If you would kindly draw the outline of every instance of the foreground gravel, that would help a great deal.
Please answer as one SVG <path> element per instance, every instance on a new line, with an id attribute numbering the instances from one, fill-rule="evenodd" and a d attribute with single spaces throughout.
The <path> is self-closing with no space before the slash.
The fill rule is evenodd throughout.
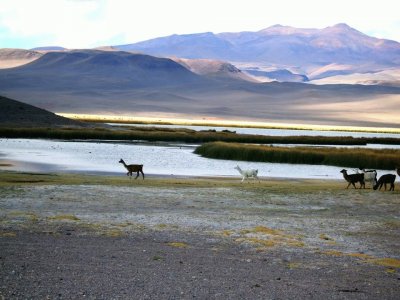
<path id="1" fill-rule="evenodd" d="M 371 265 L 350 257 L 324 255 L 303 249 L 295 251 L 279 248 L 271 249 L 267 251 L 258 251 L 251 247 L 211 236 L 170 231 L 154 231 L 138 232 L 122 237 L 99 236 L 80 232 L 80 228 L 59 227 L 56 233 L 17 232 L 15 236 L 4 236 L 0 238 L 0 298 L 5 299 L 183 299 L 362 299 L 398 299 L 400 283 L 398 274 L 386 272 L 382 266 Z"/>
<path id="2" fill-rule="evenodd" d="M 370 189 L 360 190 L 346 190 L 341 182 L 290 180 L 272 180 L 251 184 L 242 184 L 223 179 L 158 179 L 122 182 L 108 177 L 82 177 L 77 180 L 86 184 L 64 184 L 73 181 L 67 176 L 49 176 L 30 174 L 12 174 L 3 178 L 7 184 L 0 185 L 0 299 L 257 299 L 398 299 L 400 292 L 400 250 L 399 192 L 377 192 Z"/>

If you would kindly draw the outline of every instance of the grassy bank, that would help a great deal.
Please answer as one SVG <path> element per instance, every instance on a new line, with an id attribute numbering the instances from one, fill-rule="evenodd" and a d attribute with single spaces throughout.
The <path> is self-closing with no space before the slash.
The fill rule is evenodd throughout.
<path id="1" fill-rule="evenodd" d="M 5 195 L 1 195 L 1 188 L 21 186 L 38 186 L 42 185 L 77 186 L 83 185 L 98 186 L 121 187 L 140 187 L 163 188 L 175 188 L 179 189 L 186 188 L 204 188 L 217 187 L 232 188 L 236 187 L 242 190 L 251 189 L 249 190 L 269 188 L 276 193 L 287 194 L 288 189 L 295 183 L 297 184 L 296 193 L 300 194 L 317 191 L 331 189 L 335 190 L 342 189 L 343 185 L 341 181 L 333 180 L 300 179 L 286 180 L 270 178 L 263 180 L 255 185 L 251 184 L 247 185 L 242 185 L 239 175 L 235 178 L 211 177 L 169 177 L 147 176 L 145 180 L 131 180 L 122 171 L 120 176 L 96 175 L 57 173 L 35 173 L 6 171 L 0 170 L 0 198 Z M 273 181 L 273 186 L 270 185 Z"/>
<path id="2" fill-rule="evenodd" d="M 393 144 L 400 145 L 400 138 L 364 138 L 342 137 L 318 136 L 266 136 L 260 135 L 238 134 L 234 132 L 226 131 L 198 131 L 182 128 L 175 129 L 169 128 L 147 127 L 129 127 L 107 128 L 100 127 L 98 128 L 0 128 L 0 137 L 7 138 L 37 138 L 60 139 L 70 140 L 75 139 L 121 140 L 167 141 L 174 142 L 201 143 L 219 141 L 242 143 L 271 144 L 303 144 L 326 145 L 366 145 L 367 143 L 378 144 Z"/>
<path id="3" fill-rule="evenodd" d="M 214 142 L 210 143 L 206 143 L 196 148 L 195 153 L 208 158 L 235 160 L 299 164 L 314 164 L 338 166 L 344 166 L 353 168 L 357 168 L 361 167 L 377 169 L 393 170 L 400 165 L 400 150 L 386 149 L 366 149 L 354 148 L 350 149 L 344 148 L 339 148 L 293 147 L 288 148 L 284 147 L 263 146 L 253 145 L 246 145 L 235 143 Z"/>

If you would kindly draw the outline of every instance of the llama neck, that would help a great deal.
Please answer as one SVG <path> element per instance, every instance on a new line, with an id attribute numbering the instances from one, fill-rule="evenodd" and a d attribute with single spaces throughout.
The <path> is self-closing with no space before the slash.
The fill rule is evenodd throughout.
<path id="1" fill-rule="evenodd" d="M 128 168 L 128 167 L 124 161 L 122 159 L 122 163 L 127 170 Z"/>

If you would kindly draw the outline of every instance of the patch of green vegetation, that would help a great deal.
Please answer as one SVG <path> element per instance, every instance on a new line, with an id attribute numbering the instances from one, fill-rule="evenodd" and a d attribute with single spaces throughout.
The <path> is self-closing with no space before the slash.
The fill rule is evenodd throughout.
<path id="1" fill-rule="evenodd" d="M 296 269 L 300 268 L 302 264 L 298 262 L 291 262 L 287 264 L 287 267 L 290 269 Z"/>
<path id="2" fill-rule="evenodd" d="M 393 268 L 389 268 L 385 270 L 387 271 L 386 272 L 390 274 L 396 273 L 396 270 Z"/>
<path id="3" fill-rule="evenodd" d="M 366 261 L 374 264 L 383 266 L 387 267 L 396 268 L 400 268 L 400 261 L 399 259 L 391 258 L 377 258 L 373 259 L 370 259 Z"/>
<path id="4" fill-rule="evenodd" d="M 400 230 L 400 220 L 390 220 L 383 223 L 383 224 L 386 228 L 391 229 Z"/>
<path id="5" fill-rule="evenodd" d="M 39 220 L 39 216 L 35 213 L 31 212 L 17 211 L 13 211 L 9 213 L 8 216 L 12 218 L 21 218 L 25 220 L 33 223 L 37 223 Z"/>
<path id="6" fill-rule="evenodd" d="M 242 243 L 244 243 L 242 242 L 255 244 L 257 245 L 268 248 L 271 247 L 273 247 L 277 245 L 276 241 L 268 239 L 258 238 L 252 237 L 249 237 L 245 238 L 239 238 L 234 241 Z"/>
<path id="7" fill-rule="evenodd" d="M 121 227 L 119 228 L 124 228 L 132 226 L 134 226 L 134 223 L 130 222 L 123 222 L 125 223 L 111 224 L 114 226 Z"/>
<path id="8" fill-rule="evenodd" d="M 190 246 L 187 243 L 183 242 L 168 242 L 167 245 L 172 247 L 179 248 L 187 248 Z"/>
<path id="9" fill-rule="evenodd" d="M 335 250 L 328 250 L 326 251 L 320 251 L 319 253 L 326 255 L 335 256 L 346 256 L 355 257 L 360 259 L 368 263 L 387 267 L 392 268 L 400 268 L 400 260 L 396 258 L 377 258 L 366 254 L 360 253 L 347 253 Z"/>
<path id="10" fill-rule="evenodd" d="M 274 229 L 269 228 L 264 226 L 257 226 L 251 231 L 253 232 L 266 234 L 275 235 L 281 235 L 282 233 L 282 231 Z"/>
<path id="11" fill-rule="evenodd" d="M 107 229 L 102 232 L 102 235 L 108 237 L 120 237 L 124 235 L 123 231 L 122 231 L 118 229 Z"/>
<path id="12" fill-rule="evenodd" d="M 396 166 L 400 165 L 400 150 L 394 149 L 375 149 L 353 148 L 338 148 L 328 147 L 324 148 L 318 147 L 281 147 L 253 145 L 248 145 L 236 143 L 216 142 L 206 143 L 196 148 L 195 153 L 207 158 L 265 162 L 282 163 L 322 165 L 343 166 L 355 168 L 362 166 L 369 168 L 389 170 L 393 170 Z"/>
<path id="13" fill-rule="evenodd" d="M 231 236 L 234 232 L 230 230 L 223 230 L 221 234 L 226 237 L 227 237 Z"/>
<path id="14" fill-rule="evenodd" d="M 320 233 L 319 238 L 326 241 L 334 241 L 334 239 L 330 237 L 325 234 L 321 234 Z"/>
<path id="15" fill-rule="evenodd" d="M 346 254 L 349 256 L 359 258 L 364 260 L 368 259 L 372 259 L 373 257 L 369 255 L 362 253 L 348 253 L 350 254 Z"/>
<path id="16" fill-rule="evenodd" d="M 325 251 L 320 251 L 319 253 L 326 255 L 333 256 L 337 256 L 339 257 L 347 255 L 341 251 L 333 250 L 327 250 Z"/>
<path id="17" fill-rule="evenodd" d="M 47 218 L 50 220 L 65 221 L 63 220 L 74 221 L 79 221 L 80 219 L 74 215 L 57 215 L 55 216 Z"/>
<path id="18" fill-rule="evenodd" d="M 300 237 L 287 234 L 283 230 L 272 229 L 265 226 L 256 226 L 253 228 L 240 230 L 241 237 L 236 239 L 235 242 L 256 244 L 256 245 L 267 248 L 272 247 L 278 246 L 297 247 L 304 247 L 305 245 L 300 239 Z M 258 250 L 262 250 L 262 248 L 258 248 Z"/>
<path id="19" fill-rule="evenodd" d="M 155 227 L 158 229 L 162 229 L 160 230 L 165 229 L 169 226 L 166 224 L 159 224 Z"/>
<path id="20" fill-rule="evenodd" d="M 156 256 L 153 256 L 153 260 L 156 261 L 162 261 L 163 259 L 164 258 L 158 255 L 154 255 Z"/>
<path id="21" fill-rule="evenodd" d="M 0 232 L 0 237 L 16 237 L 16 233 L 14 232 Z"/>

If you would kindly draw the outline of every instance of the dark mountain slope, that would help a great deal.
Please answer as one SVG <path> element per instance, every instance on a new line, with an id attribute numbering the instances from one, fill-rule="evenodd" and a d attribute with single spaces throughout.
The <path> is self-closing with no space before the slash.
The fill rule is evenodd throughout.
<path id="1" fill-rule="evenodd" d="M 1 96 L 0 97 L 0 127 L 59 127 L 66 126 L 83 127 L 90 126 L 84 123 L 76 121 L 56 115 L 48 111 L 14 100 Z"/>

